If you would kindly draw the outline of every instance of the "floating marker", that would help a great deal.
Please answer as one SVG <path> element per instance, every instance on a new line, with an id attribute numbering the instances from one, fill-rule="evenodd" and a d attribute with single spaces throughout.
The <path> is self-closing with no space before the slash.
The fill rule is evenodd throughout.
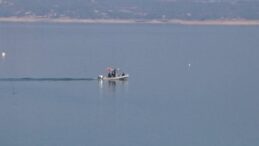
<path id="1" fill-rule="evenodd" d="M 6 54 L 5 52 L 1 52 L 3 53 L 1 54 L 3 58 L 7 55 Z"/>

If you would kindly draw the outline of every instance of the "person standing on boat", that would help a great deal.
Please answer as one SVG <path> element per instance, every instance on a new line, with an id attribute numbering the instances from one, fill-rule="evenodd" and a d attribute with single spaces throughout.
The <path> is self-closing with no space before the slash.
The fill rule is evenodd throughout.
<path id="1" fill-rule="evenodd" d="M 111 76 L 112 78 L 112 75 L 110 71 L 108 74 L 109 79 Z"/>
<path id="2" fill-rule="evenodd" d="M 116 73 L 117 71 L 115 68 L 112 72 L 112 76 L 115 77 L 116 77 Z"/>

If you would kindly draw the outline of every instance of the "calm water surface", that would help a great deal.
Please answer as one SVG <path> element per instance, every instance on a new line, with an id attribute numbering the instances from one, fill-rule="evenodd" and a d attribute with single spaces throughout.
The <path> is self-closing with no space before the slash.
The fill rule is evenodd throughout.
<path id="1" fill-rule="evenodd" d="M 31 146 L 40 145 L 54 146 L 58 145 L 67 146 L 155 146 L 162 145 L 191 146 L 232 146 L 259 145 L 259 76 L 259 27 L 238 27 L 158 25 L 90 25 L 68 24 L 24 24 L 0 23 L 0 51 L 5 52 L 6 56 L 0 58 L 0 145 L 10 146 L 17 145 Z M 129 80 L 124 82 L 101 82 L 92 79 L 105 72 L 104 68 L 108 66 L 119 67 L 130 74 Z M 84 80 L 74 80 L 79 78 L 87 78 Z M 72 80 L 62 80 L 64 77 Z M 33 80 L 21 79 L 25 77 Z"/>

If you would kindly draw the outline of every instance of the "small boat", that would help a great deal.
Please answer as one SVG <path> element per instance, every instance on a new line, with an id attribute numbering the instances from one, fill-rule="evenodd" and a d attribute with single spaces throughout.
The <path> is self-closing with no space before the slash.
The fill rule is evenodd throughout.
<path id="1" fill-rule="evenodd" d="M 129 75 L 127 74 L 123 75 L 121 75 L 114 77 L 109 77 L 101 75 L 98 76 L 98 79 L 101 80 L 127 80 L 129 77 Z"/>
<path id="2" fill-rule="evenodd" d="M 129 74 L 122 73 L 118 73 L 119 69 L 116 69 L 109 67 L 105 70 L 108 71 L 108 76 L 99 75 L 98 78 L 100 80 L 107 80 L 111 81 L 118 80 L 127 80 L 129 78 Z"/>

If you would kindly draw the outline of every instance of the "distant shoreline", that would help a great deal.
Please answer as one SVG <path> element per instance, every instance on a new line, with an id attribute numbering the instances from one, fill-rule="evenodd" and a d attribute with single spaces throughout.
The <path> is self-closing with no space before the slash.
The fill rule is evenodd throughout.
<path id="1" fill-rule="evenodd" d="M 254 20 L 234 19 L 228 19 L 208 20 L 184 20 L 176 19 L 156 20 L 145 20 L 125 19 L 83 19 L 63 18 L 54 18 L 34 17 L 0 17 L 0 23 L 6 22 L 13 23 L 64 23 L 68 23 L 89 24 L 165 24 L 186 25 L 213 25 L 234 26 L 259 26 L 259 20 Z"/>

